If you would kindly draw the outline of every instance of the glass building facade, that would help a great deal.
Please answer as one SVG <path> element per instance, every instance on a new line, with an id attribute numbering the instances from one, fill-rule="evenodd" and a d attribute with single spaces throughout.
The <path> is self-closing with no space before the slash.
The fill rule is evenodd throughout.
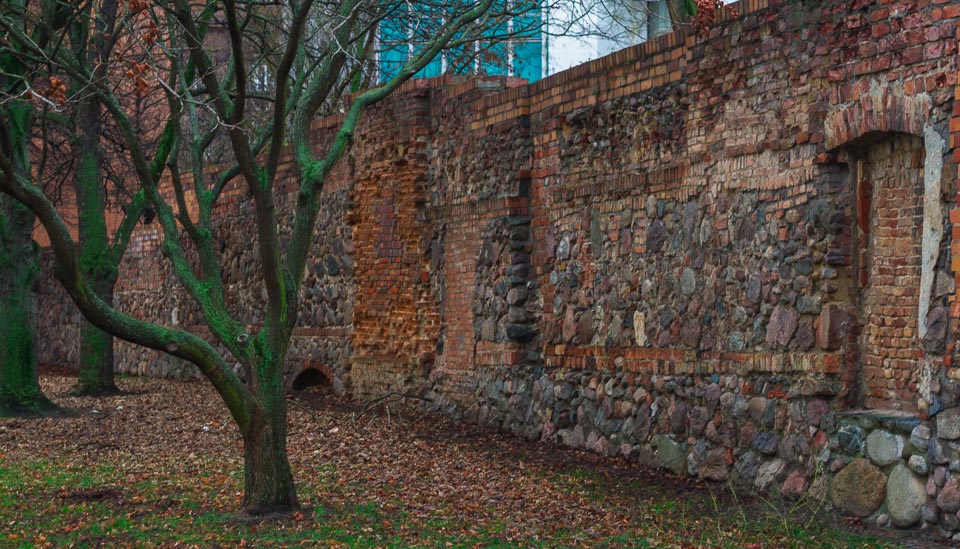
<path id="1" fill-rule="evenodd" d="M 544 77 L 544 30 L 543 9 L 536 8 L 515 16 L 488 30 L 489 41 L 481 39 L 466 47 L 454 48 L 435 57 L 429 64 L 415 75 L 419 78 L 428 78 L 448 73 L 522 77 L 532 82 Z M 426 40 L 418 36 L 419 25 L 411 25 L 410 21 L 423 20 L 424 14 L 413 13 L 418 9 L 422 9 L 422 5 L 410 2 L 406 4 L 394 19 L 388 18 L 380 24 L 378 55 L 378 69 L 380 81 L 385 81 L 397 74 L 406 62 L 426 46 Z"/>

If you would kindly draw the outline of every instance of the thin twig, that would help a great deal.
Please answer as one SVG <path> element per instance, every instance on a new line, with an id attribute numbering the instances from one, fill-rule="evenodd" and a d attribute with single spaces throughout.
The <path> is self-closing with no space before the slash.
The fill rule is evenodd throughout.
<path id="1" fill-rule="evenodd" d="M 288 397 L 286 401 L 300 408 L 305 411 L 310 412 L 315 412 L 316 410 L 311 409 L 301 404 L 296 400 Z"/>
<path id="2" fill-rule="evenodd" d="M 361 419 L 363 415 L 380 405 L 385 405 L 397 400 L 410 399 L 418 400 L 431 403 L 435 403 L 433 399 L 409 393 L 403 393 L 392 391 L 385 394 L 367 401 L 358 413 L 355 418 L 357 420 Z"/>

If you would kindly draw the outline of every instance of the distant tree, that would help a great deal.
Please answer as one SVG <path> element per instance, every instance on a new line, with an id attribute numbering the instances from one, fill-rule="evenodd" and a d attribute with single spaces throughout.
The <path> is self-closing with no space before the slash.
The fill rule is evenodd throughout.
<path id="1" fill-rule="evenodd" d="M 78 256 L 80 267 L 91 288 L 101 300 L 112 307 L 119 266 L 132 232 L 146 205 L 145 194 L 137 191 L 136 174 L 122 157 L 126 147 L 122 138 L 112 143 L 107 137 L 116 134 L 110 118 L 105 119 L 101 96 L 89 82 L 114 90 L 116 98 L 130 118 L 135 135 L 145 151 L 155 154 L 150 167 L 158 178 L 165 164 L 169 144 L 158 151 L 155 142 L 166 113 L 143 99 L 149 89 L 141 73 L 145 68 L 143 62 L 154 44 L 150 37 L 156 28 L 152 20 L 134 12 L 121 13 L 119 0 L 74 3 L 66 29 L 66 47 L 61 55 L 70 59 L 74 66 L 90 68 L 90 82 L 71 78 L 70 101 L 62 107 L 69 116 L 69 127 L 59 129 L 70 139 L 72 194 L 77 211 Z M 96 395 L 116 393 L 113 336 L 84 318 L 81 322 L 77 394 Z M 119 227 L 108 227 L 107 217 L 111 210 L 126 212 Z M 154 89 L 157 95 L 162 96 L 162 90 Z M 172 141 L 172 134 L 165 138 Z"/>
<path id="2" fill-rule="evenodd" d="M 221 354 L 211 343 L 190 332 L 142 321 L 117 311 L 95 285 L 84 249 L 73 240 L 62 212 L 6 151 L 0 157 L 0 190 L 30 207 L 49 234 L 56 261 L 56 274 L 83 314 L 103 331 L 193 362 L 219 392 L 236 423 L 244 441 L 245 477 L 244 511 L 252 515 L 286 511 L 299 506 L 287 454 L 283 364 L 295 323 L 324 183 L 347 148 L 365 110 L 388 96 L 441 52 L 509 38 L 511 17 L 542 8 L 540 2 L 483 0 L 476 2 L 453 0 L 414 3 L 382 0 L 197 1 L 183 0 L 128 0 L 124 22 L 146 17 L 155 23 L 157 48 L 137 68 L 133 78 L 148 79 L 166 92 L 169 109 L 157 147 L 150 151 L 118 92 L 99 76 L 104 59 L 96 57 L 97 40 L 114 40 L 100 24 L 89 25 L 93 55 L 77 56 L 66 48 L 48 48 L 29 37 L 33 29 L 46 29 L 45 11 L 69 3 L 45 0 L 38 11 L 0 6 L 0 50 L 66 77 L 71 88 L 93 93 L 121 135 L 144 198 L 156 215 L 164 237 L 162 248 L 182 286 L 199 307 L 212 336 L 229 354 Z M 252 333 L 228 311 L 217 244 L 216 205 L 228 183 L 237 179 L 251 197 L 256 231 L 250 236 L 257 249 L 266 297 L 261 328 Z M 373 80 L 377 28 L 386 19 L 408 32 L 413 50 L 396 75 L 347 99 L 345 93 Z M 275 199 L 279 164 L 286 145 L 291 150 L 298 193 L 292 227 L 279 227 Z M 342 122 L 331 142 L 318 152 L 309 138 L 311 124 L 315 117 L 342 111 Z M 223 146 L 231 162 L 212 180 L 203 174 L 207 157 L 216 146 Z M 165 201 L 160 188 L 161 168 L 169 160 L 174 203 Z M 80 192 L 94 194 L 86 185 L 102 185 L 95 177 L 83 178 Z M 181 168 L 193 174 L 190 189 L 179 175 Z M 131 224 L 140 214 L 129 208 L 123 223 Z M 230 366 L 235 362 L 242 366 L 242 378 Z"/>

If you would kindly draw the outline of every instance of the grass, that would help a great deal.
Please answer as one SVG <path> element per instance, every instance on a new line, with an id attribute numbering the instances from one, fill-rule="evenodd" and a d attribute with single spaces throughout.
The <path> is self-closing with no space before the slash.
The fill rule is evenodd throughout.
<path id="1" fill-rule="evenodd" d="M 426 519 L 400 499 L 387 505 L 359 498 L 354 504 L 323 504 L 322 494 L 341 489 L 334 477 L 324 484 L 301 487 L 307 509 L 286 519 L 254 523 L 240 522 L 229 509 L 239 485 L 232 481 L 218 487 L 219 493 L 210 493 L 197 484 L 148 481 L 133 482 L 117 467 L 78 468 L 54 459 L 28 461 L 0 468 L 0 519 L 5 527 L 0 537 L 0 547 L 182 546 L 220 546 L 437 547 L 661 547 L 884 547 L 883 542 L 812 522 L 801 526 L 771 508 L 759 517 L 755 509 L 746 514 L 741 506 L 723 509 L 714 495 L 692 493 L 682 500 L 670 499 L 660 490 L 651 490 L 628 499 L 612 498 L 633 513 L 618 533 L 598 535 L 590 529 L 547 529 L 523 539 L 506 539 L 507 523 L 519 517 L 503 516 L 489 524 L 472 524 L 455 516 L 452 509 L 437 509 L 433 518 Z M 584 469 L 556 475 L 556 488 L 590 502 L 609 500 L 612 479 L 600 478 L 594 470 Z M 212 463 L 209 470 L 199 472 L 203 478 L 217 478 Z"/>

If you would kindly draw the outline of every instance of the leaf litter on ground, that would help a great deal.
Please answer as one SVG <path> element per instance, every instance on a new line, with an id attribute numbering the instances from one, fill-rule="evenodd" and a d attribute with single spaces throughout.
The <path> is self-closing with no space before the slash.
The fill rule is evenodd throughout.
<path id="1" fill-rule="evenodd" d="M 121 377 L 122 395 L 100 398 L 70 396 L 75 380 L 56 370 L 41 377 L 44 392 L 70 413 L 62 417 L 0 419 L 0 494 L 0 546 L 31 547 L 89 546 L 233 547 L 238 546 L 425 547 L 713 547 L 885 546 L 883 541 L 849 533 L 817 505 L 791 516 L 788 511 L 772 512 L 768 503 L 736 498 L 725 485 L 709 485 L 589 453 L 482 430 L 412 404 L 388 400 L 360 415 L 360 403 L 334 398 L 314 388 L 290 394 L 288 451 L 304 509 L 284 519 L 243 523 L 233 514 L 241 505 L 243 456 L 240 435 L 215 391 L 205 382 Z"/>

